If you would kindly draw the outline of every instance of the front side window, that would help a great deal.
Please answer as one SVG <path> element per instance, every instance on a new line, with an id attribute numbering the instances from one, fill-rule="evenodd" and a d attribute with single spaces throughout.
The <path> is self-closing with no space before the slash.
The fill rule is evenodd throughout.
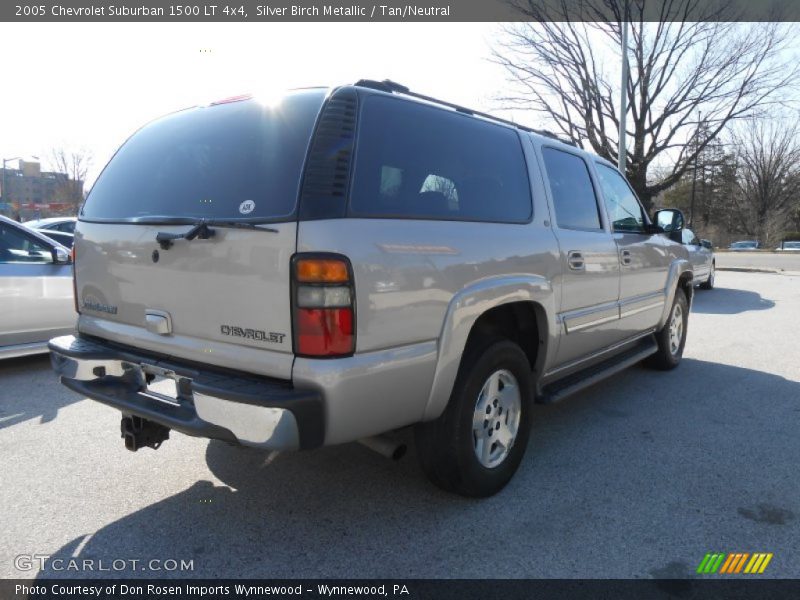
<path id="1" fill-rule="evenodd" d="M 581 157 L 567 152 L 544 146 L 542 151 L 554 205 L 558 228 L 586 230 L 601 230 L 602 228 L 597 202 L 587 165 Z"/>
<path id="2" fill-rule="evenodd" d="M 365 100 L 360 118 L 355 168 L 350 201 L 350 216 L 361 217 L 462 220 L 520 223 L 528 221 L 533 213 L 526 164 L 518 134 L 512 129 L 459 114 L 455 112 L 388 97 L 372 96 Z"/>
<path id="3" fill-rule="evenodd" d="M 29 264 L 32 263 L 39 264 L 52 263 L 52 254 L 50 248 L 44 244 L 29 237 L 17 229 L 0 223 L 0 263 L 4 264 L 19 263 Z"/>
<path id="4" fill-rule="evenodd" d="M 640 233 L 644 231 L 645 220 L 643 210 L 638 200 L 628 184 L 619 172 L 606 165 L 597 163 L 598 177 L 614 232 L 629 232 Z"/>

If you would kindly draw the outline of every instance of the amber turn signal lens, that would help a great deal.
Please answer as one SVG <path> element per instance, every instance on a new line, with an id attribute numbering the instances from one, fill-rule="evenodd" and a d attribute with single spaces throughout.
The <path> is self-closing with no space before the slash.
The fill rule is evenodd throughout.
<path id="1" fill-rule="evenodd" d="M 349 281 L 349 275 L 347 265 L 344 261 L 333 259 L 314 259 L 309 258 L 298 260 L 296 264 L 296 274 L 298 282 L 311 283 L 343 283 Z"/>

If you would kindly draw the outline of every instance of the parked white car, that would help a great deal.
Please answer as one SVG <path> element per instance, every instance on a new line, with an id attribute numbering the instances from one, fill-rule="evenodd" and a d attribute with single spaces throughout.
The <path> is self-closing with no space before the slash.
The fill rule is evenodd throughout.
<path id="1" fill-rule="evenodd" d="M 52 217 L 41 219 L 28 221 L 24 223 L 27 227 L 35 229 L 53 231 L 58 231 L 73 234 L 74 232 L 77 219 L 76 217 Z"/>

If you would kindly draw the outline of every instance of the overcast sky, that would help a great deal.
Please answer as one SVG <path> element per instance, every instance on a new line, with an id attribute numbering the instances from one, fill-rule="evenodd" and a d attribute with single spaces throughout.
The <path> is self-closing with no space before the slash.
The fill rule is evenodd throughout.
<path id="1" fill-rule="evenodd" d="M 58 146 L 86 147 L 95 155 L 90 182 L 114 151 L 138 127 L 156 116 L 195 104 L 247 92 L 352 82 L 360 78 L 392 79 L 420 92 L 500 114 L 492 98 L 506 83 L 503 69 L 488 62 L 491 40 L 500 32 L 497 23 L 348 24 L 318 23 L 267 24 L 263 23 L 200 24 L 184 23 L 70 23 L 4 23 L 0 25 L 0 51 L 5 62 L 0 97 L 0 158 L 36 155 L 45 159 L 51 148 Z M 532 115 L 515 116 L 535 125 Z"/>

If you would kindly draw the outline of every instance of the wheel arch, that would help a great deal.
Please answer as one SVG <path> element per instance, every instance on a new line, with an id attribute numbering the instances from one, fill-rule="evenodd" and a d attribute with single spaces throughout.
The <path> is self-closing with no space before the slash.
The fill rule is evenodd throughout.
<path id="1" fill-rule="evenodd" d="M 453 297 L 448 308 L 439 337 L 437 362 L 432 387 L 423 417 L 424 421 L 435 419 L 443 412 L 449 400 L 463 356 L 469 344 L 480 343 L 480 339 L 501 336 L 520 344 L 527 357 L 534 373 L 542 373 L 549 357 L 554 351 L 557 333 L 552 325 L 555 314 L 553 292 L 550 282 L 543 277 L 532 275 L 517 275 L 483 280 L 463 289 Z M 526 339 L 526 335 L 535 331 L 534 339 Z"/>
<path id="2" fill-rule="evenodd" d="M 691 263 L 685 259 L 677 259 L 671 263 L 667 279 L 665 291 L 666 300 L 661 318 L 658 325 L 657 329 L 661 329 L 666 323 L 670 313 L 677 289 L 681 289 L 686 296 L 690 309 L 692 302 L 694 290 L 694 277 Z"/>

